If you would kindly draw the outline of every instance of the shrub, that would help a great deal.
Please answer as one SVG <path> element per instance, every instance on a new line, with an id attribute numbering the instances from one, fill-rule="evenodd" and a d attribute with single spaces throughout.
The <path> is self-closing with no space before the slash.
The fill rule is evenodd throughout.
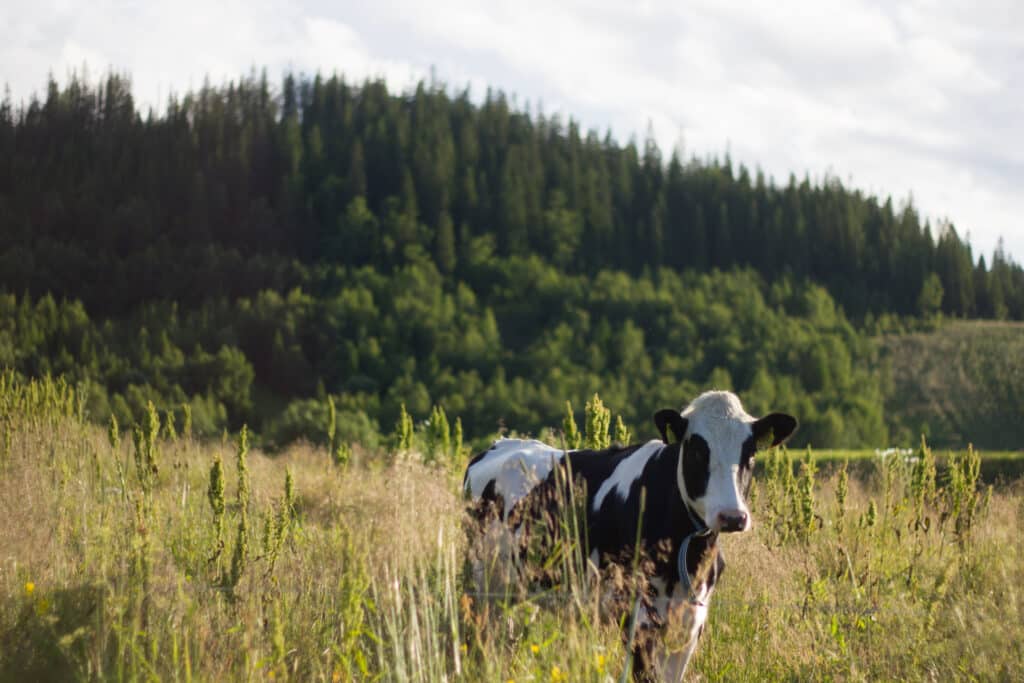
<path id="1" fill-rule="evenodd" d="M 314 399 L 301 399 L 290 402 L 279 417 L 269 422 L 262 436 L 268 447 L 281 448 L 300 439 L 305 439 L 317 444 L 329 446 L 332 440 L 325 425 L 330 425 L 330 404 Z M 376 449 L 379 444 L 378 425 L 361 410 L 335 410 L 333 443 L 359 444 L 368 449 Z"/>

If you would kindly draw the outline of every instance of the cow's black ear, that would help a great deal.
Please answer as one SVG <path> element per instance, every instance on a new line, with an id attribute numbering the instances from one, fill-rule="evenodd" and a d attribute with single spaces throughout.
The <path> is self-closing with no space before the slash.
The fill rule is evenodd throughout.
<path id="1" fill-rule="evenodd" d="M 771 413 L 753 423 L 752 428 L 754 439 L 759 449 L 768 448 L 780 445 L 790 438 L 798 426 L 798 421 L 792 416 L 782 413 Z"/>
<path id="2" fill-rule="evenodd" d="M 687 421 L 679 412 L 671 409 L 661 409 L 654 416 L 654 421 L 664 443 L 669 444 L 668 431 L 670 429 L 677 442 L 683 440 L 686 431 Z"/>

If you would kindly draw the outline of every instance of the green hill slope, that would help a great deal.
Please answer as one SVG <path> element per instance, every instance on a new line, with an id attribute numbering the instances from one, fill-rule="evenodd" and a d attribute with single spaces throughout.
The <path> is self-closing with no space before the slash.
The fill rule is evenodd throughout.
<path id="1" fill-rule="evenodd" d="M 918 432 L 926 434 L 933 442 L 953 445 L 971 443 L 985 448 L 1019 449 L 1024 445 L 1024 325 L 1017 323 L 974 321 L 950 323 L 933 332 L 884 337 L 882 344 L 883 366 L 891 381 L 887 395 L 886 410 L 893 437 L 906 439 Z"/>
<path id="2" fill-rule="evenodd" d="M 987 265 L 949 224 L 931 225 L 913 209 L 826 179 L 777 182 L 730 160 L 663 158 L 655 143 L 619 142 L 568 122 L 519 110 L 498 92 L 480 101 L 433 84 L 396 94 L 377 81 L 353 85 L 338 77 L 287 78 L 275 89 L 264 77 L 191 92 L 145 117 L 137 110 L 126 79 L 111 76 L 95 86 L 75 79 L 22 106 L 0 100 L 0 369 L 35 377 L 50 373 L 87 386 L 85 411 L 102 422 L 113 412 L 124 425 L 144 419 L 148 400 L 183 419 L 186 404 L 201 435 L 247 424 L 271 444 L 282 445 L 314 424 L 334 396 L 350 442 L 394 425 L 403 405 L 419 421 L 439 405 L 461 418 L 468 438 L 489 438 L 499 427 L 533 433 L 559 419 L 567 398 L 578 408 L 598 390 L 637 434 L 649 433 L 651 410 L 684 402 L 704 387 L 734 388 L 753 411 L 788 410 L 802 419 L 796 445 L 880 448 L 893 442 L 887 425 L 896 422 L 901 442 L 913 442 L 922 426 L 945 446 L 966 439 L 1012 445 L 1015 427 L 999 422 L 1013 402 L 1014 373 L 967 358 L 967 378 L 993 376 L 1002 388 L 992 394 L 984 380 L 970 390 L 917 384 L 919 352 L 892 350 L 893 400 L 886 423 L 876 350 L 867 332 L 884 320 L 921 314 L 1024 319 L 1024 270 L 998 249 Z M 946 403 L 964 396 L 970 405 L 958 412 Z"/>

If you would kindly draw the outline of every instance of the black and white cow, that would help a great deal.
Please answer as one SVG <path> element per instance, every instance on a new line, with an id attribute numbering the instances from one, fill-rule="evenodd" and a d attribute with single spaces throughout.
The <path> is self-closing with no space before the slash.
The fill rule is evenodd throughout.
<path id="1" fill-rule="evenodd" d="M 556 468 L 569 469 L 586 491 L 586 530 L 591 562 L 601 569 L 634 556 L 638 528 L 642 555 L 646 560 L 644 596 L 635 607 L 639 637 L 634 640 L 634 675 L 641 680 L 680 681 L 706 620 L 708 600 L 724 565 L 717 544 L 719 533 L 747 531 L 752 524 L 745 500 L 750 487 L 755 451 L 783 443 L 797 428 L 797 419 L 777 412 L 758 419 L 747 414 L 735 394 L 714 390 L 698 396 L 681 413 L 665 408 L 653 417 L 662 439 L 631 446 L 565 452 L 535 440 L 503 439 L 470 461 L 463 485 L 478 509 L 489 508 L 505 529 L 515 535 L 531 502 L 555 486 Z M 671 627 L 672 639 L 666 640 L 667 627 Z"/>

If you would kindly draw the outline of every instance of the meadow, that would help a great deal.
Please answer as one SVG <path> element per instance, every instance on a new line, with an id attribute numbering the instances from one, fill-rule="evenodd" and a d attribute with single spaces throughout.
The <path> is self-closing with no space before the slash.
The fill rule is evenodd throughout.
<path id="1" fill-rule="evenodd" d="M 193 438 L 188 421 L 175 423 L 152 409 L 143 425 L 99 427 L 85 419 L 82 397 L 60 380 L 20 381 L 4 374 L 0 391 L 0 680 L 620 681 L 626 660 L 618 626 L 598 617 L 596 585 L 584 575 L 550 593 L 515 602 L 473 596 L 465 579 L 461 474 L 468 452 L 457 435 L 403 420 L 389 448 L 364 449 L 357 444 L 294 445 L 272 456 L 250 448 L 245 432 L 206 442 Z M 937 454 L 924 444 L 910 453 L 772 451 L 760 459 L 752 496 L 753 532 L 723 539 L 727 566 L 688 677 L 692 680 L 1024 680 L 1024 481 L 1010 469 L 992 478 L 984 473 L 988 456 L 971 450 Z M 1020 462 L 1019 454 L 1004 453 L 992 460 Z"/>

